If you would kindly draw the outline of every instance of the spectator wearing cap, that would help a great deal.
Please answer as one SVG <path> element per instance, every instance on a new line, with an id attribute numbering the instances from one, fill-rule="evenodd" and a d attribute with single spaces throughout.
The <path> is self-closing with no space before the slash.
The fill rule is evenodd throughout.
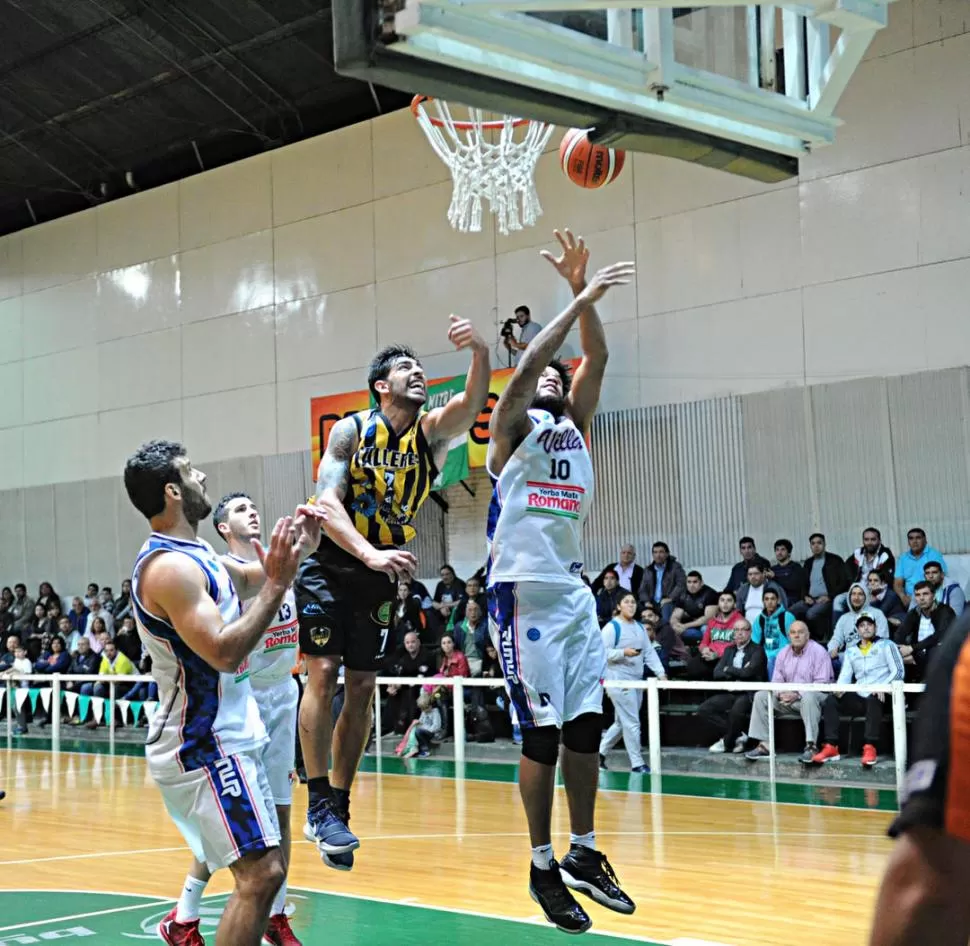
<path id="1" fill-rule="evenodd" d="M 823 744 L 821 749 L 811 760 L 811 764 L 822 764 L 840 759 L 838 743 L 840 715 L 865 717 L 865 741 L 862 754 L 862 766 L 869 767 L 876 765 L 886 694 L 861 691 L 850 693 L 836 693 L 827 695 L 822 705 L 823 731 Z M 876 624 L 871 614 L 863 613 L 856 619 L 860 641 L 848 648 L 836 684 L 857 684 L 863 686 L 887 685 L 904 678 L 903 659 L 895 642 L 876 639 Z"/>
<path id="2" fill-rule="evenodd" d="M 752 705 L 752 692 L 739 692 L 721 691 L 705 700 L 698 708 L 697 714 L 720 738 L 708 748 L 711 753 L 743 752 L 747 739 L 744 728 L 750 717 Z M 763 648 L 751 641 L 751 624 L 742 617 L 735 625 L 733 631 L 733 643 L 726 648 L 715 669 L 713 676 L 715 681 L 752 682 L 765 681 L 767 677 L 767 663 Z"/>
<path id="3" fill-rule="evenodd" d="M 898 558 L 895 572 L 894 589 L 905 606 L 909 609 L 916 583 L 925 579 L 924 566 L 931 561 L 938 562 L 946 575 L 947 565 L 941 552 L 928 545 L 925 531 L 919 527 L 913 527 L 907 534 L 909 549 Z"/>
<path id="4" fill-rule="evenodd" d="M 760 564 L 764 570 L 770 569 L 770 562 L 757 552 L 755 541 L 751 536 L 743 536 L 739 541 L 739 549 L 741 556 L 741 560 L 733 566 L 728 582 L 724 590 L 735 593 L 747 579 L 749 566 L 753 563 Z"/>
<path id="5" fill-rule="evenodd" d="M 644 571 L 638 594 L 641 605 L 651 602 L 660 606 L 663 622 L 669 622 L 673 611 L 673 601 L 686 592 L 686 575 L 683 567 L 677 559 L 671 555 L 668 545 L 664 542 L 656 541 L 652 548 L 652 561 Z"/>
<path id="6" fill-rule="evenodd" d="M 913 682 L 922 682 L 925 676 L 928 661 L 933 650 L 942 640 L 947 630 L 957 617 L 948 605 L 939 603 L 934 596 L 933 589 L 929 582 L 923 581 L 915 586 L 913 598 L 916 606 L 910 610 L 894 636 L 905 665 L 907 678 Z"/>
<path id="7" fill-rule="evenodd" d="M 775 541 L 774 548 L 776 563 L 770 566 L 766 576 L 782 588 L 785 593 L 788 610 L 798 619 L 802 619 L 808 607 L 804 600 L 807 590 L 807 578 L 801 564 L 792 559 L 793 544 L 788 538 L 782 538 Z"/>
<path id="8" fill-rule="evenodd" d="M 924 579 L 930 586 L 938 603 L 948 605 L 957 617 L 961 615 L 966 605 L 965 593 L 956 581 L 947 581 L 942 563 L 935 561 L 928 561 L 924 567 Z"/>
<path id="9" fill-rule="evenodd" d="M 733 641 L 733 631 L 736 624 L 743 619 L 743 615 L 737 610 L 735 596 L 732 591 L 722 591 L 718 598 L 718 612 L 707 624 L 698 649 L 698 654 L 689 661 L 687 669 L 688 677 L 693 680 L 712 679 L 715 667 L 725 651 Z"/>
<path id="10" fill-rule="evenodd" d="M 618 576 L 619 586 L 624 590 L 638 593 L 643 576 L 644 570 L 636 561 L 636 552 L 633 544 L 624 544 L 620 550 L 618 561 L 608 565 L 593 582 L 591 586 L 595 595 L 603 585 L 603 580 L 607 570 L 614 570 Z"/>
<path id="11" fill-rule="evenodd" d="M 707 623 L 716 616 L 718 596 L 715 591 L 704 583 L 702 574 L 698 571 L 694 570 L 687 573 L 685 592 L 673 600 L 673 611 L 669 622 L 672 629 L 683 640 L 696 643 L 700 641 Z"/>
<path id="12" fill-rule="evenodd" d="M 818 750 L 816 743 L 825 693 L 821 691 L 796 691 L 797 684 L 821 684 L 833 682 L 832 663 L 823 645 L 810 639 L 809 628 L 803 621 L 794 621 L 788 631 L 789 642 L 778 654 L 771 677 L 773 683 L 792 685 L 793 689 L 781 692 L 757 691 L 754 696 L 753 706 L 748 733 L 749 739 L 758 740 L 758 745 L 745 756 L 752 761 L 768 758 L 770 754 L 768 743 L 768 719 L 769 705 L 772 712 L 781 717 L 801 716 L 805 732 L 805 748 L 800 759 L 803 763 L 810 762 Z"/>

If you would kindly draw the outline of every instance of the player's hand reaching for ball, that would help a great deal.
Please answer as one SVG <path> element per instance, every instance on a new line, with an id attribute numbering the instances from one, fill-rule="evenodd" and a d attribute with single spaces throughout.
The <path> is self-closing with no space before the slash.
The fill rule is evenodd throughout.
<path id="1" fill-rule="evenodd" d="M 313 504 L 305 504 L 297 507 L 293 519 L 293 524 L 301 562 L 311 555 L 318 549 L 322 533 L 322 524 L 326 519 L 326 513 L 323 507 Z"/>
<path id="2" fill-rule="evenodd" d="M 581 293 L 577 296 L 577 300 L 589 305 L 593 304 L 599 300 L 611 287 L 629 284 L 635 275 L 635 264 L 631 262 L 619 262 L 599 270 Z"/>
<path id="3" fill-rule="evenodd" d="M 448 333 L 448 339 L 459 351 L 466 348 L 479 349 L 487 349 L 487 344 L 474 327 L 471 321 L 453 314 L 449 316 L 450 322 Z"/>
<path id="4" fill-rule="evenodd" d="M 253 545 L 266 576 L 266 582 L 287 588 L 294 582 L 301 560 L 300 550 L 292 517 L 287 516 L 278 520 L 274 528 L 268 544 L 264 549 L 257 539 L 252 539 Z"/>
<path id="5" fill-rule="evenodd" d="M 364 560 L 364 565 L 373 570 L 385 573 L 391 582 L 396 582 L 403 579 L 410 581 L 416 572 L 417 564 L 416 558 L 412 553 L 398 549 L 375 550 Z"/>
<path id="6" fill-rule="evenodd" d="M 551 252 L 544 250 L 540 252 L 541 256 L 550 262 L 559 274 L 568 282 L 574 293 L 578 295 L 586 287 L 586 270 L 589 258 L 589 251 L 582 237 L 577 239 L 567 227 L 562 234 L 558 229 L 553 232 L 562 249 L 562 255 L 557 258 Z"/>

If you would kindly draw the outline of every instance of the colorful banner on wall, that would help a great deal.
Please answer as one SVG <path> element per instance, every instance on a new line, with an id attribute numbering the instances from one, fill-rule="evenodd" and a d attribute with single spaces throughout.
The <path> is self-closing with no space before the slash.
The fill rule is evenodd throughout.
<path id="1" fill-rule="evenodd" d="M 470 468 L 484 467 L 488 440 L 488 426 L 491 413 L 512 374 L 513 369 L 507 368 L 494 371 L 491 376 L 488 399 L 470 431 L 453 441 L 436 488 L 441 489 L 466 477 Z M 372 406 L 370 392 L 366 390 L 312 398 L 310 404 L 311 426 L 311 448 L 314 472 L 317 467 L 334 424 L 343 418 Z M 428 382 L 428 409 L 441 406 L 456 394 L 464 390 L 465 375 L 432 380 Z M 572 371 L 579 363 L 579 358 L 566 362 Z"/>

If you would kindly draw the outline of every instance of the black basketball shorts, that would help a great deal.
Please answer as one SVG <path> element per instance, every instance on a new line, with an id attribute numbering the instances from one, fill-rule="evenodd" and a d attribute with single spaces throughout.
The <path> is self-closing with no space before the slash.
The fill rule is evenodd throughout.
<path id="1" fill-rule="evenodd" d="M 387 653 L 392 612 L 396 595 L 396 585 L 386 574 L 372 570 L 324 537 L 317 552 L 302 564 L 294 586 L 299 623 L 301 653 L 310 656 L 342 656 L 345 667 L 360 671 L 376 671 Z"/>

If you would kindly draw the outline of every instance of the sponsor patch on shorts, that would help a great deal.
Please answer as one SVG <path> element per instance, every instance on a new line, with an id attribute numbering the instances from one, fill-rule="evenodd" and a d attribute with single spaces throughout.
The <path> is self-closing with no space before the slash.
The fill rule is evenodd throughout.
<path id="1" fill-rule="evenodd" d="M 328 643 L 332 635 L 332 628 L 325 626 L 314 627 L 310 631 L 310 637 L 313 644 L 318 647 L 323 647 Z"/>
<path id="2" fill-rule="evenodd" d="M 526 635 L 529 640 L 533 642 L 537 641 L 541 638 L 541 633 L 539 629 L 534 627 L 528 629 Z"/>

